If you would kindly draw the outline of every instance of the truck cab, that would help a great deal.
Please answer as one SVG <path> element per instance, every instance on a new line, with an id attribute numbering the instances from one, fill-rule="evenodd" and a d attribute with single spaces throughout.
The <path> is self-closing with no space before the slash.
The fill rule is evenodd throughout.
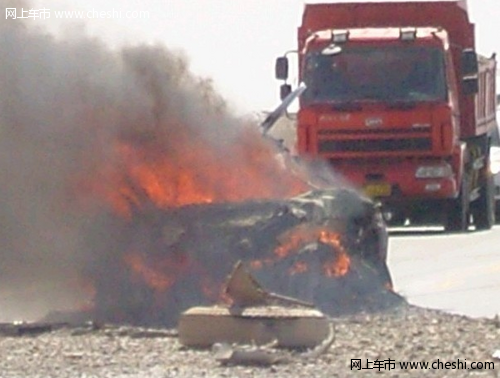
<path id="1" fill-rule="evenodd" d="M 374 29 L 345 30 L 345 36 L 334 30 L 322 31 L 309 38 L 306 44 L 302 79 L 308 87 L 302 98 L 298 125 L 300 134 L 298 148 L 300 153 L 313 153 L 330 160 L 335 169 L 343 174 L 373 197 L 408 196 L 415 197 L 452 197 L 457 195 L 460 188 L 452 174 L 452 165 L 460 164 L 449 159 L 453 149 L 460 148 L 458 140 L 452 138 L 452 129 L 458 129 L 459 118 L 453 116 L 453 109 L 457 107 L 456 87 L 450 77 L 454 77 L 453 67 L 444 63 L 450 59 L 449 43 L 445 32 L 434 28 L 420 28 L 406 29 L 394 28 Z M 383 160 L 391 161 L 390 165 L 380 166 Z M 331 34 L 343 43 L 332 42 Z M 415 181 L 415 177 L 433 179 Z"/>

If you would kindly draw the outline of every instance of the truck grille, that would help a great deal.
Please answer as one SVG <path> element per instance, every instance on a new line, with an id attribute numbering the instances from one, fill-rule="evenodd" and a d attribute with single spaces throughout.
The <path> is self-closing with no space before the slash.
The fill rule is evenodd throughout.
<path id="1" fill-rule="evenodd" d="M 382 139 L 360 140 L 320 140 L 318 143 L 318 150 L 320 153 L 331 152 L 377 152 L 410 151 L 423 151 L 432 149 L 432 142 L 430 138 L 411 138 L 407 139 Z"/>

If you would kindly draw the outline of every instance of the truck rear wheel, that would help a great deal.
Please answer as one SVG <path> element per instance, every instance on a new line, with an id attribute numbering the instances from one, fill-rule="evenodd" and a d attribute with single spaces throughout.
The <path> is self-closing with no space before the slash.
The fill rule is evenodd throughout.
<path id="1" fill-rule="evenodd" d="M 469 186 L 467 176 L 464 172 L 462 179 L 461 188 L 459 197 L 453 200 L 449 201 L 445 208 L 446 212 L 445 217 L 445 231 L 452 232 L 466 232 L 468 229 L 470 217 L 469 206 L 470 202 L 469 197 Z"/>
<path id="2" fill-rule="evenodd" d="M 480 197 L 476 201 L 471 204 L 471 210 L 473 217 L 474 224 L 477 230 L 488 230 L 492 228 L 495 222 L 495 210 L 494 187 L 493 177 L 490 175 L 483 180 L 483 183 L 480 189 Z"/>

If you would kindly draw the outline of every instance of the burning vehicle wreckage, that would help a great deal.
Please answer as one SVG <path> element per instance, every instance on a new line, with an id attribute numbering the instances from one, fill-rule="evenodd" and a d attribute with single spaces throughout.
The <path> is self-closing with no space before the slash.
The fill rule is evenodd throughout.
<path id="1" fill-rule="evenodd" d="M 339 316 L 366 311 L 371 312 L 393 307 L 403 302 L 402 298 L 392 291 L 392 282 L 386 263 L 388 234 L 380 211 L 373 202 L 352 189 L 340 186 L 326 166 L 293 158 L 279 143 L 267 137 L 267 132 L 288 106 L 305 88 L 299 86 L 262 124 L 264 138 L 269 139 L 268 150 L 272 151 L 270 164 L 280 163 L 292 177 L 290 195 L 248 196 L 223 200 L 178 198 L 160 204 L 151 186 L 159 193 L 161 188 L 139 182 L 126 174 L 118 195 L 113 211 L 102 211 L 86 225 L 83 241 L 92 252 L 83 274 L 88 283 L 90 302 L 72 312 L 52 312 L 37 323 L 1 324 L 0 334 L 15 336 L 34 335 L 55 330 L 61 324 L 79 324 L 90 319 L 91 330 L 102 324 L 125 324 L 144 327 L 178 328 L 179 342 L 188 347 L 212 347 L 215 359 L 221 364 L 269 365 L 317 358 L 334 343 L 334 329 L 327 316 Z M 292 354 L 274 347 L 308 349 L 305 353 Z M 153 164 L 151 172 L 155 173 L 162 168 Z"/>
<path id="2" fill-rule="evenodd" d="M 87 233 L 91 239 L 103 230 L 115 229 L 114 233 L 95 255 L 91 275 L 95 291 L 92 305 L 86 311 L 86 315 L 97 321 L 152 326 L 172 327 L 177 325 L 181 314 L 193 306 L 210 305 L 224 300 L 223 284 L 236 263 L 242 261 L 245 267 L 267 290 L 310 303 L 325 314 L 336 316 L 358 312 L 385 309 L 403 301 L 392 289 L 391 278 L 386 264 L 387 244 L 387 232 L 379 209 L 368 199 L 351 189 L 338 187 L 325 174 L 311 175 L 313 170 L 307 163 L 295 161 L 283 149 L 278 155 L 297 176 L 308 176 L 298 195 L 279 199 L 247 199 L 243 201 L 215 201 L 211 203 L 196 203 L 173 207 L 160 208 L 140 189 L 131 185 L 127 190 L 134 192 L 127 217 L 104 216 L 99 223 L 95 221 Z M 291 94 L 263 123 L 264 134 L 283 113 L 291 101 L 303 91 L 303 86 Z M 108 252 L 117 250 L 130 251 L 122 255 Z"/>

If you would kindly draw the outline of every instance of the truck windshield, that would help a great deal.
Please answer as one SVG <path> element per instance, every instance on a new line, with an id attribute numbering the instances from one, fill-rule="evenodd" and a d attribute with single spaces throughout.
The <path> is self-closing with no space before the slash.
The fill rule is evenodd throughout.
<path id="1" fill-rule="evenodd" d="M 445 100 L 447 96 L 443 52 L 437 48 L 418 46 L 400 46 L 371 47 L 361 46 L 342 46 L 341 51 L 335 54 L 327 55 L 317 52 L 311 52 L 305 56 L 303 80 L 308 87 L 302 98 L 307 103 L 341 102 L 360 101 L 385 101 L 392 102 L 396 101 L 411 102 Z"/>

